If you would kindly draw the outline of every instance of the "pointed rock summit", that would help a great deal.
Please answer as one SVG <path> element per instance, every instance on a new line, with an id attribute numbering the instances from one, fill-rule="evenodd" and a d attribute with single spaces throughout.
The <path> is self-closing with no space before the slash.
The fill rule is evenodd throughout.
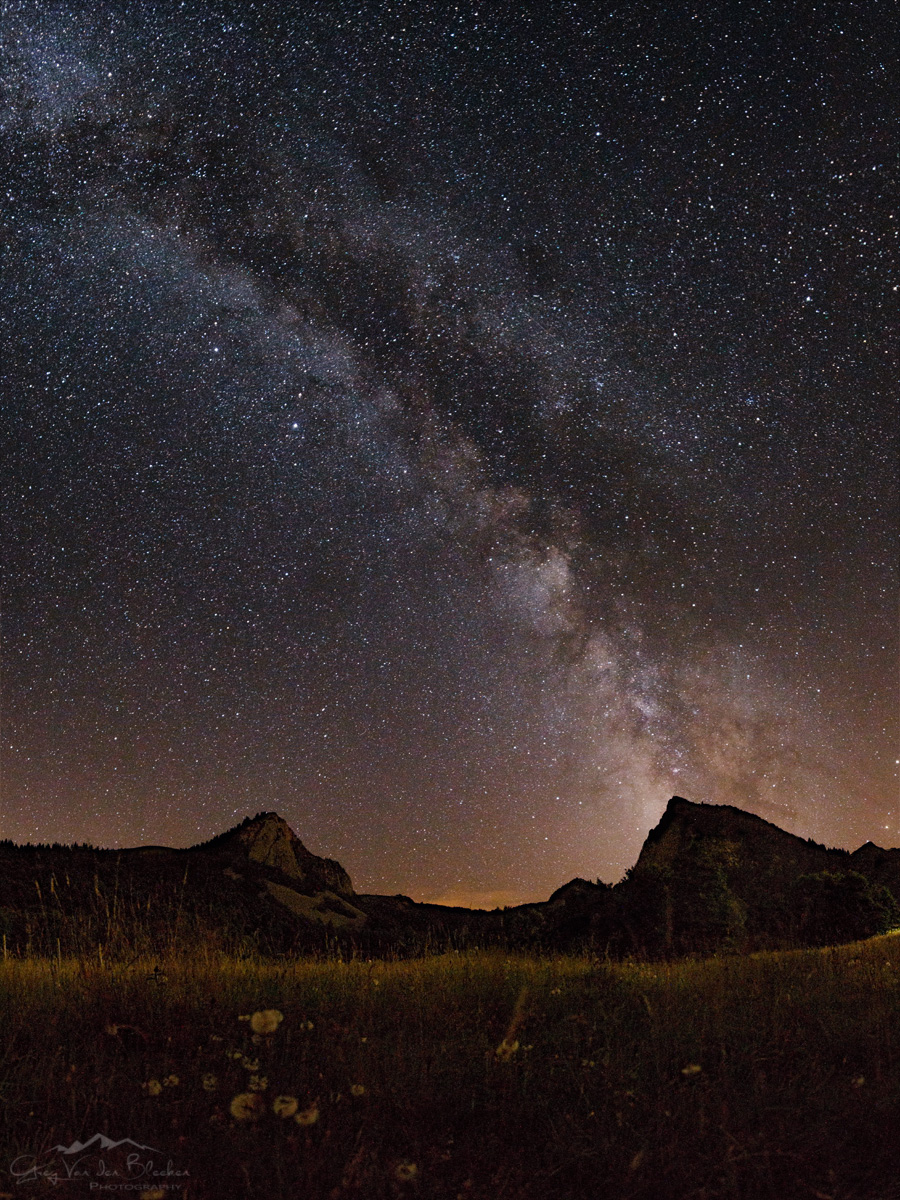
<path id="1" fill-rule="evenodd" d="M 313 855 L 303 844 L 285 820 L 276 812 L 264 812 L 246 820 L 240 825 L 207 843 L 208 847 L 239 849 L 250 861 L 281 872 L 307 890 L 324 889 L 352 897 L 354 891 L 349 875 L 337 861 Z"/>

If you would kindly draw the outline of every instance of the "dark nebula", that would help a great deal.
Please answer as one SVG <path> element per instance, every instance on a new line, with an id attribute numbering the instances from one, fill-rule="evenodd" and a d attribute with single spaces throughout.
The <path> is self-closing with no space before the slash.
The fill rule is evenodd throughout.
<path id="1" fill-rule="evenodd" d="M 189 845 L 259 810 L 278 810 L 314 852 L 339 858 L 359 889 L 465 901 L 541 898 L 572 875 L 618 879 L 672 794 L 740 805 L 802 835 L 838 846 L 898 843 L 894 280 L 889 254 L 888 177 L 895 163 L 891 10 L 876 4 L 667 6 L 571 4 L 58 4 L 8 2 L 2 10 L 2 186 L 2 836 L 26 840 Z"/>

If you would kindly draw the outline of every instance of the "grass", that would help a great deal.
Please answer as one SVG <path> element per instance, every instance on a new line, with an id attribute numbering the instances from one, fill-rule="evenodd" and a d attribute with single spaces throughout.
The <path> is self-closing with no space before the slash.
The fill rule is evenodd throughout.
<path id="1" fill-rule="evenodd" d="M 100 1133 L 154 1146 L 157 1169 L 170 1162 L 182 1175 L 133 1178 L 123 1171 L 105 1181 L 111 1195 L 322 1200 L 428 1197 L 469 1200 L 671 1198 L 889 1200 L 900 1193 L 900 936 L 891 935 L 839 948 L 658 964 L 610 963 L 485 953 L 451 954 L 400 962 L 235 960 L 202 952 L 159 964 L 166 982 L 155 981 L 152 960 L 110 965 L 93 958 L 53 960 L 11 957 L 0 963 L 0 1195 L 103 1195 L 92 1159 L 89 1178 L 69 1180 L 51 1148 Z M 16 1176 L 28 1158 L 60 1168 L 60 1182 Z M 120 1161 L 110 1150 L 105 1168 Z"/>

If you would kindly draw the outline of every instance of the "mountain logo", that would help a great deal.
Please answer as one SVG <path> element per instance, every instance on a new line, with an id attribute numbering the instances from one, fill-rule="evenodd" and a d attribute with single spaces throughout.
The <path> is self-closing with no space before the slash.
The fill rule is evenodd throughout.
<path id="1" fill-rule="evenodd" d="M 60 1144 L 51 1148 L 51 1153 L 56 1152 L 66 1155 L 80 1154 L 90 1150 L 98 1150 L 105 1151 L 124 1146 L 159 1154 L 164 1153 L 155 1148 L 137 1142 L 129 1138 L 114 1140 L 101 1133 L 98 1133 L 83 1143 L 77 1139 L 67 1147 Z"/>

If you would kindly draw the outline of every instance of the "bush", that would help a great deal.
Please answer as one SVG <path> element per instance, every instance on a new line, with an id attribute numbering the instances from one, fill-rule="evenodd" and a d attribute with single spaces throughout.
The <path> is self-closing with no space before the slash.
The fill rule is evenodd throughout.
<path id="1" fill-rule="evenodd" d="M 799 876 L 791 885 L 789 899 L 795 936 L 805 945 L 820 946 L 862 939 L 885 932 L 900 923 L 900 911 L 892 893 L 884 886 L 872 884 L 867 877 L 856 871 L 838 872 L 825 871 Z"/>

